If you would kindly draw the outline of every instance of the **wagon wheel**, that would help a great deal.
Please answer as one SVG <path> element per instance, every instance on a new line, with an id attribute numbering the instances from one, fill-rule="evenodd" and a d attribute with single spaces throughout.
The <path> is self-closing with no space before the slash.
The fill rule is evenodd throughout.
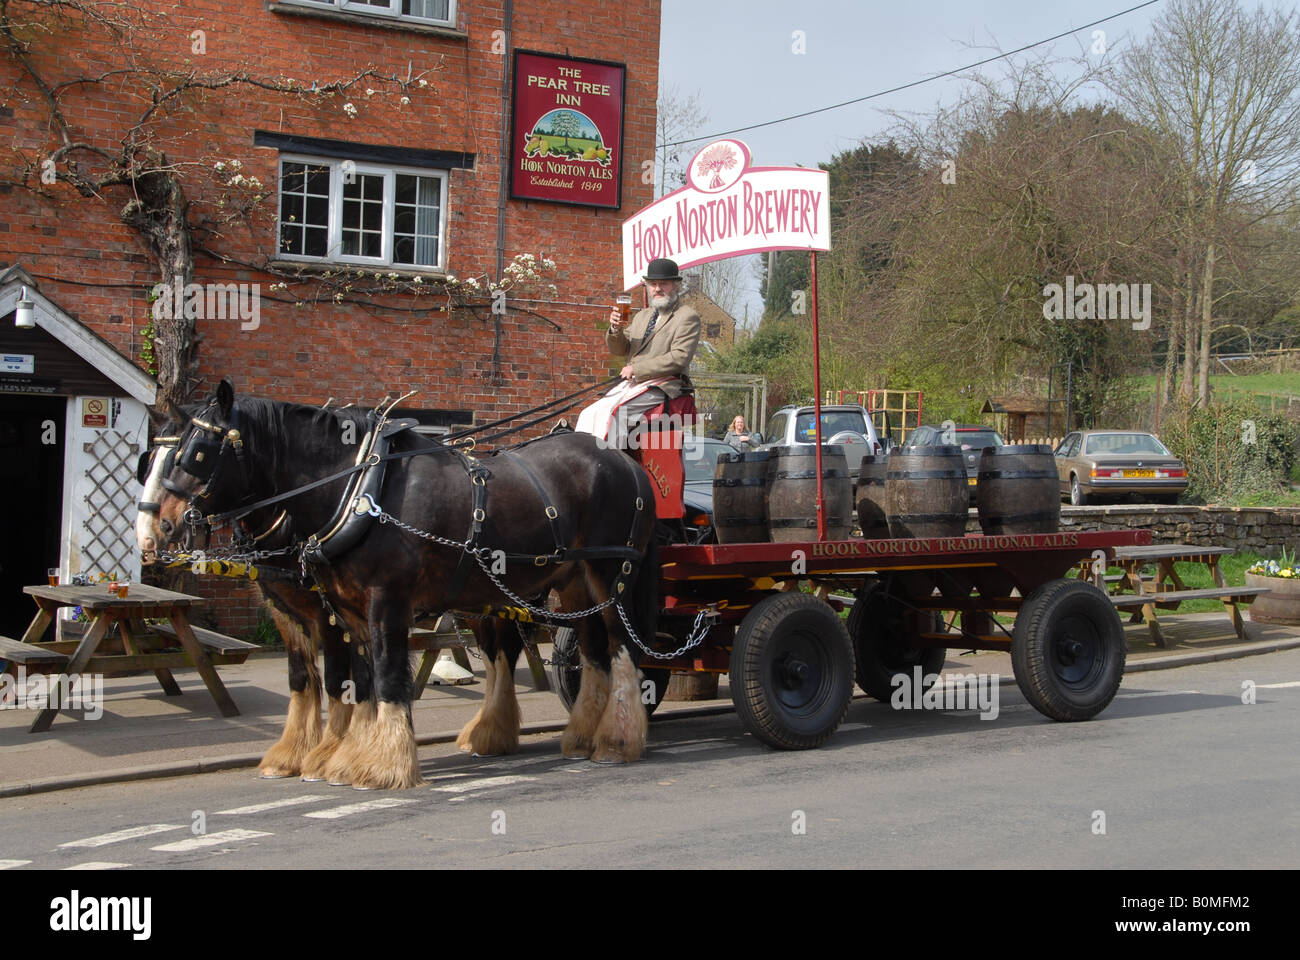
<path id="1" fill-rule="evenodd" d="M 1122 626 L 1110 600 L 1092 584 L 1076 580 L 1058 579 L 1039 586 L 1024 602 L 1015 622 L 1012 640 L 1012 659 L 1016 681 L 1028 701 L 1042 714 L 1059 721 L 1087 720 L 1101 712 L 1112 700 L 1120 686 L 1126 658 L 1126 642 Z"/>
<path id="2" fill-rule="evenodd" d="M 911 684 L 915 667 L 921 667 L 923 692 L 933 685 L 946 660 L 946 648 L 912 646 L 906 628 L 906 607 L 900 600 L 889 595 L 889 580 L 884 580 L 867 586 L 858 596 L 850 612 L 847 628 L 854 645 L 857 684 L 869 695 L 883 702 L 889 702 L 896 688 L 893 682 L 895 676 L 903 675 Z M 939 611 L 918 611 L 923 632 L 940 632 L 943 627 Z"/>
<path id="3" fill-rule="evenodd" d="M 757 604 L 742 622 L 735 635 L 730 662 L 731 692 L 738 714 L 747 730 L 768 745 L 781 749 L 807 749 L 819 746 L 833 734 L 847 713 L 853 685 L 853 650 L 841 620 L 826 603 L 808 594 L 790 592 L 769 596 Z"/>
<path id="4" fill-rule="evenodd" d="M 554 636 L 550 672 L 551 684 L 567 710 L 571 710 L 579 694 L 582 670 L 577 648 L 576 633 L 573 628 L 562 627 L 557 629 Z M 671 671 L 667 669 L 640 667 L 643 678 L 652 684 L 651 688 L 642 687 L 642 698 L 648 716 L 652 716 L 663 698 L 671 678 Z M 650 700 L 647 704 L 647 693 Z"/>

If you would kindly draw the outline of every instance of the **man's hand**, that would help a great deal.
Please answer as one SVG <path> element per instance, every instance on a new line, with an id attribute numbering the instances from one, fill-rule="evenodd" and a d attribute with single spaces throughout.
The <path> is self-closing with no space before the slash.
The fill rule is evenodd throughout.
<path id="1" fill-rule="evenodd" d="M 629 364 L 624 366 L 620 372 L 621 377 L 626 380 L 634 380 L 636 379 L 633 365 Z"/>
<path id="2" fill-rule="evenodd" d="M 616 308 L 611 311 L 610 318 L 610 324 L 612 329 L 617 331 L 629 324 L 622 321 L 621 314 L 619 310 Z"/>

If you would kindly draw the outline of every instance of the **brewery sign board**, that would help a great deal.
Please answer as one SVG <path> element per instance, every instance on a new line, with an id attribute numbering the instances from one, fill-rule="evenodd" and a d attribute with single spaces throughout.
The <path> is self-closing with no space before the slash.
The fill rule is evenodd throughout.
<path id="1" fill-rule="evenodd" d="M 826 171 L 795 167 L 752 167 L 749 148 L 739 140 L 723 139 L 706 145 L 690 160 L 686 185 L 640 210 L 622 224 L 623 281 L 625 290 L 636 286 L 650 261 L 660 257 L 674 260 L 682 269 L 716 260 L 770 250 L 830 251 L 829 175 Z"/>
<path id="2" fill-rule="evenodd" d="M 621 182 L 625 77 L 625 64 L 516 50 L 514 56 L 511 132 L 511 197 L 617 209 L 621 202 Z"/>

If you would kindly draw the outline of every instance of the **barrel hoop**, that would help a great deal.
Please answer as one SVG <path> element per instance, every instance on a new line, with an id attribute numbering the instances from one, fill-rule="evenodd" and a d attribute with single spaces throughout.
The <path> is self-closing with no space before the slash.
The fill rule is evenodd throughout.
<path id="1" fill-rule="evenodd" d="M 766 482 L 765 477 L 743 477 L 741 478 L 715 478 L 713 482 L 715 486 L 731 487 L 756 486 L 764 486 Z"/>
<path id="2" fill-rule="evenodd" d="M 950 469 L 948 470 L 923 470 L 900 472 L 889 471 L 888 477 L 902 479 L 966 479 L 968 474 L 963 470 Z"/>
<path id="3" fill-rule="evenodd" d="M 779 470 L 774 473 L 768 473 L 769 480 L 774 479 L 814 479 L 818 476 L 815 470 L 805 471 L 783 471 Z M 823 479 L 835 479 L 848 478 L 848 473 L 832 468 L 823 470 Z"/>
<path id="4" fill-rule="evenodd" d="M 1059 475 L 1056 471 L 1012 470 L 997 470 L 987 471 L 982 468 L 977 476 L 981 479 L 987 477 L 991 479 L 1049 479 L 1059 482 Z"/>
<path id="5" fill-rule="evenodd" d="M 897 521 L 905 523 L 947 521 L 951 521 L 964 518 L 961 514 L 953 513 L 941 513 L 939 514 L 891 514 L 889 518 L 892 521 Z"/>
<path id="6" fill-rule="evenodd" d="M 770 519 L 769 526 L 776 528 L 787 528 L 791 527 L 812 528 L 816 526 L 816 517 L 808 518 Z M 841 525 L 849 522 L 847 518 L 828 516 L 826 522 L 828 526 Z"/>

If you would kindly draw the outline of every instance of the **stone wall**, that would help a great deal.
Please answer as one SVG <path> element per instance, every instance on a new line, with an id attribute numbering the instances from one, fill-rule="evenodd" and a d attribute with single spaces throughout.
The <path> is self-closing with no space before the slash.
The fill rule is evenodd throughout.
<path id="1" fill-rule="evenodd" d="M 1087 532 L 1114 529 L 1151 529 L 1154 543 L 1181 543 L 1205 546 L 1226 546 L 1237 552 L 1252 552 L 1271 557 L 1279 556 L 1283 547 L 1294 553 L 1300 544 L 1300 508 L 1250 508 L 1180 505 L 1165 506 L 1143 505 L 1115 505 L 1082 507 L 1061 506 L 1061 529 Z M 971 510 L 967 528 L 970 533 L 980 533 L 976 511 Z"/>

